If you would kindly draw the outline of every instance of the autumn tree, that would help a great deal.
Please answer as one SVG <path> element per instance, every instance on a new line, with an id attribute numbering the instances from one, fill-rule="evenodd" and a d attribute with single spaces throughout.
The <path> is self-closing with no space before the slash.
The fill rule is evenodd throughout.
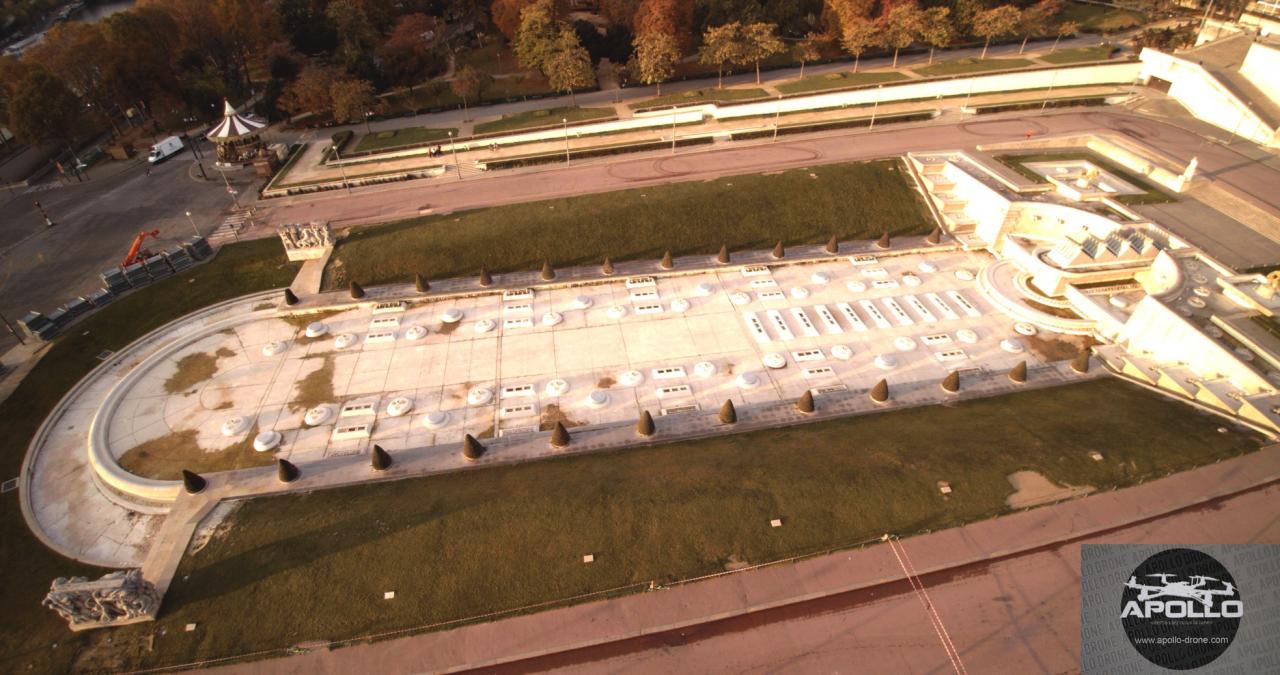
<path id="1" fill-rule="evenodd" d="M 330 96 L 333 119 L 341 123 L 352 123 L 365 120 L 367 114 L 373 111 L 377 104 L 377 100 L 373 85 L 365 80 L 346 78 L 342 78 L 333 82 L 330 87 Z"/>
<path id="2" fill-rule="evenodd" d="M 974 35 L 985 39 L 980 59 L 985 59 L 992 38 L 1000 37 L 1011 34 L 1017 28 L 1022 14 L 1015 5 L 1002 5 L 991 9 L 982 11 L 975 15 L 972 31 Z"/>
<path id="3" fill-rule="evenodd" d="M 377 34 L 358 0 L 332 0 L 325 9 L 325 15 L 334 26 L 338 37 L 338 44 L 333 56 L 351 73 L 368 72 L 370 63 L 369 55 L 373 53 Z"/>
<path id="4" fill-rule="evenodd" d="M 46 33 L 44 40 L 29 50 L 25 57 L 29 62 L 43 66 L 75 92 L 96 111 L 110 120 L 108 100 L 110 95 L 104 84 L 103 72 L 99 59 L 106 50 L 106 42 L 98 25 L 79 22 L 67 22 L 56 25 Z"/>
<path id="5" fill-rule="evenodd" d="M 767 23 L 753 23 L 742 26 L 741 35 L 741 47 L 738 51 L 741 65 L 754 64 L 758 85 L 761 81 L 760 62 L 774 55 L 782 52 L 785 48 L 782 42 L 776 35 L 776 27 Z"/>
<path id="6" fill-rule="evenodd" d="M 661 95 L 660 85 L 674 75 L 675 65 L 681 56 L 675 38 L 670 35 L 659 32 L 647 32 L 637 36 L 634 41 L 635 50 L 633 58 L 635 74 L 643 84 L 653 84 L 657 86 L 657 96 Z"/>
<path id="7" fill-rule="evenodd" d="M 1025 35 L 1019 50 L 1020 55 L 1024 52 L 1027 43 L 1032 34 L 1047 32 L 1051 19 L 1061 11 L 1061 0 L 1040 0 L 1034 4 L 1021 11 L 1017 28 Z"/>
<path id="8" fill-rule="evenodd" d="M 538 0 L 533 4 L 525 7 L 521 14 L 521 22 L 513 43 L 514 52 L 521 66 L 533 70 L 542 70 L 544 65 L 556 49 L 559 33 L 553 14 L 553 0 Z"/>
<path id="9" fill-rule="evenodd" d="M 552 52 L 543 65 L 543 70 L 553 90 L 571 93 L 572 105 L 576 106 L 576 98 L 575 89 L 589 87 L 595 83 L 595 73 L 589 53 L 580 43 L 575 31 L 566 24 L 561 27 Z"/>
<path id="10" fill-rule="evenodd" d="M 861 54 L 867 50 L 880 44 L 880 33 L 876 24 L 870 17 L 853 15 L 841 21 L 841 45 L 846 51 L 855 56 L 854 73 L 858 71 Z"/>
<path id="11" fill-rule="evenodd" d="M 35 145 L 56 143 L 63 144 L 70 143 L 79 131 L 81 104 L 64 81 L 44 68 L 37 67 L 31 69 L 18 84 L 8 105 L 8 123 L 15 136 Z"/>
<path id="12" fill-rule="evenodd" d="M 154 8 L 144 6 L 111 15 L 100 23 L 105 43 L 105 52 L 100 60 L 104 83 L 116 100 L 130 103 L 139 102 L 149 107 L 155 99 L 169 95 L 178 88 L 178 76 L 172 60 L 179 48 L 175 39 L 176 25 L 169 15 Z"/>
<path id="13" fill-rule="evenodd" d="M 917 40 L 922 32 L 924 17 L 918 6 L 913 1 L 897 4 L 887 11 L 882 18 L 881 27 L 883 44 L 894 48 L 893 62 L 892 67 L 896 69 L 900 49 L 908 47 Z"/>
<path id="14" fill-rule="evenodd" d="M 276 12 L 263 0 L 212 0 L 209 4 L 209 11 L 219 35 L 231 54 L 239 63 L 245 82 L 252 84 L 251 72 L 248 63 L 249 55 L 272 41 L 281 31 Z"/>
<path id="15" fill-rule="evenodd" d="M 951 10 L 946 7 L 932 7 L 924 11 L 921 24 L 920 38 L 930 46 L 929 65 L 933 63 L 935 49 L 944 48 L 950 45 L 955 36 L 951 21 Z"/>
<path id="16" fill-rule="evenodd" d="M 1050 53 L 1055 52 L 1063 35 L 1071 36 L 1075 35 L 1079 30 L 1079 23 L 1072 21 L 1064 21 L 1057 27 L 1055 40 L 1051 48 Z"/>
<path id="17" fill-rule="evenodd" d="M 641 0 L 633 19 L 633 32 L 637 37 L 649 33 L 654 32 L 668 36 L 676 46 L 677 58 L 689 48 L 693 35 L 694 3 L 687 0 Z"/>
<path id="18" fill-rule="evenodd" d="M 737 21 L 709 28 L 703 33 L 702 45 L 698 52 L 699 62 L 704 65 L 716 65 L 718 70 L 718 88 L 723 88 L 723 68 L 726 63 L 734 63 L 740 61 L 742 57 L 739 52 L 741 48 L 740 32 L 742 27 Z"/>
<path id="19" fill-rule="evenodd" d="M 477 69 L 470 65 L 466 65 L 459 69 L 450 83 L 451 90 L 463 100 L 464 114 L 469 101 L 475 102 L 480 100 L 485 90 L 492 85 L 493 79 L 490 75 Z"/>
<path id="20" fill-rule="evenodd" d="M 382 72 L 395 84 L 408 87 L 412 93 L 415 86 L 434 73 L 442 63 L 437 46 L 440 32 L 444 27 L 437 19 L 422 13 L 412 13 L 400 17 L 391 33 L 378 49 Z"/>
<path id="21" fill-rule="evenodd" d="M 810 32 L 795 44 L 794 51 L 795 57 L 801 62 L 800 78 L 804 78 L 804 72 L 807 62 L 815 61 L 821 58 L 823 54 L 823 50 L 830 41 L 828 36 L 822 33 Z"/>
<path id="22" fill-rule="evenodd" d="M 514 40 L 521 26 L 523 10 L 531 5 L 535 4 L 538 0 L 494 0 L 490 8 L 490 18 L 497 29 L 509 40 Z"/>
<path id="23" fill-rule="evenodd" d="M 310 112 L 322 117 L 329 115 L 332 111 L 332 103 L 331 88 L 335 80 L 333 72 L 327 68 L 316 66 L 308 66 L 303 70 L 295 81 L 286 87 L 279 101 L 280 108 L 292 115 L 298 115 Z"/>
<path id="24" fill-rule="evenodd" d="M 13 56 L 0 56 L 0 125 L 10 125 L 9 118 L 10 104 L 20 84 L 31 69 L 30 65 L 23 62 Z"/>

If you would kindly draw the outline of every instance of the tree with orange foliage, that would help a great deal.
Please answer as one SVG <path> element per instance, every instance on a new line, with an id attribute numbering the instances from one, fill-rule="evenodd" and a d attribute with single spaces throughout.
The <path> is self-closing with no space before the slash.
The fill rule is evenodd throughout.
<path id="1" fill-rule="evenodd" d="M 693 39 L 694 3 L 683 0 L 642 0 L 633 18 L 633 29 L 636 37 L 649 33 L 658 33 L 673 38 L 681 54 L 687 51 Z"/>

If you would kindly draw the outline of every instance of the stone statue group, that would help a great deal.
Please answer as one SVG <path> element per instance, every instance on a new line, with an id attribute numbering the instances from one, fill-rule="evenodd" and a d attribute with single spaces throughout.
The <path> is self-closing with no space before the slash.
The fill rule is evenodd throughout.
<path id="1" fill-rule="evenodd" d="M 159 607 L 160 597 L 154 586 L 142 578 L 140 569 L 111 572 L 95 582 L 84 577 L 58 578 L 54 580 L 49 591 L 42 604 L 59 613 L 73 629 L 91 628 L 133 621 L 142 618 L 153 618 Z"/>

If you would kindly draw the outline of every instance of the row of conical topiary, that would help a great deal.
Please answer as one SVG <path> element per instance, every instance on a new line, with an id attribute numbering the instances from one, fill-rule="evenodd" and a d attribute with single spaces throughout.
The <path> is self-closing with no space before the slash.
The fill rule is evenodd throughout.
<path id="1" fill-rule="evenodd" d="M 544 260 L 539 276 L 544 281 L 556 280 L 556 272 L 548 260 Z M 490 287 L 493 283 L 493 276 L 483 265 L 480 270 L 478 282 L 481 287 Z M 671 251 L 667 249 L 659 261 L 659 267 L 664 270 L 671 270 L 674 266 L 674 260 Z M 726 264 L 731 263 L 731 254 L 726 244 L 721 246 L 715 258 L 717 263 Z M 349 291 L 352 299 L 361 299 L 365 297 L 365 292 L 359 283 L 352 280 L 349 284 Z M 415 289 L 420 293 L 426 293 L 430 288 L 430 283 L 420 274 L 415 274 Z M 832 236 L 824 247 L 825 252 L 831 254 L 839 254 L 839 243 L 837 237 Z M 780 240 L 771 251 L 771 258 L 780 259 L 785 258 L 785 245 Z M 615 270 L 610 258 L 605 257 L 601 266 L 602 274 L 613 275 Z M 881 249 L 887 249 L 891 247 L 890 235 L 886 232 L 878 239 L 876 246 Z M 927 243 L 936 244 L 941 241 L 941 228 L 935 228 L 926 239 Z M 291 289 L 286 289 L 285 298 L 288 305 L 297 304 L 298 299 Z"/>

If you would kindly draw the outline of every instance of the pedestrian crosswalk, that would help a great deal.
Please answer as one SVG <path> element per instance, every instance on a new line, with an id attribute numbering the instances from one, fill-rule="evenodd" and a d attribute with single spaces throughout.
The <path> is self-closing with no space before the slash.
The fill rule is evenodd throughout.
<path id="1" fill-rule="evenodd" d="M 252 212 L 248 210 L 230 213 L 219 226 L 210 234 L 208 238 L 211 243 L 222 243 L 226 241 L 238 239 L 238 235 L 245 229 L 252 216 Z"/>

